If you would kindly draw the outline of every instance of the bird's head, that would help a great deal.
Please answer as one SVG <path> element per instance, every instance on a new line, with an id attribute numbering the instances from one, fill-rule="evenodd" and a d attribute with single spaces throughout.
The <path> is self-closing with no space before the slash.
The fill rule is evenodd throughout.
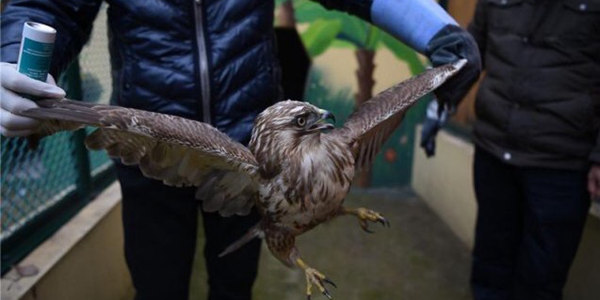
<path id="1" fill-rule="evenodd" d="M 323 132 L 334 128 L 333 124 L 326 121 L 329 120 L 335 121 L 333 114 L 308 103 L 298 101 L 289 100 L 279 102 L 266 109 L 256 118 L 249 147 L 255 154 L 260 153 L 270 157 L 279 156 L 289 149 L 293 149 L 303 141 L 319 135 Z M 279 153 L 265 153 L 270 151 L 276 151 Z"/>
<path id="2" fill-rule="evenodd" d="M 334 128 L 333 124 L 326 122 L 331 119 L 335 123 L 335 117 L 329 112 L 308 103 L 298 101 L 288 100 L 279 102 L 271 106 L 262 112 L 257 118 L 254 125 L 253 136 L 267 134 L 276 134 L 282 137 L 286 136 L 295 137 L 299 137 L 312 134 L 316 134 Z"/>

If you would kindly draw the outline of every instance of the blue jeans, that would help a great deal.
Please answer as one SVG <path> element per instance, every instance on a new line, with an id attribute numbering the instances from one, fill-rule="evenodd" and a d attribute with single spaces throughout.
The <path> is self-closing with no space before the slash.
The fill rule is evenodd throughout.
<path id="1" fill-rule="evenodd" d="M 480 148 L 476 148 L 474 163 L 474 184 L 478 207 L 471 281 L 475 300 L 492 299 L 561 299 L 568 271 L 576 252 L 590 205 L 590 198 L 586 186 L 587 171 L 560 170 L 510 166 Z"/>

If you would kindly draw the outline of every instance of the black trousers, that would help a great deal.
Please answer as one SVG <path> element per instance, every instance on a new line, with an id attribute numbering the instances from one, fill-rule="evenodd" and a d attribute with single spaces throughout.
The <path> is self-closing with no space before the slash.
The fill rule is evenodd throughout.
<path id="1" fill-rule="evenodd" d="M 176 188 L 165 186 L 161 182 L 145 178 L 137 168 L 117 164 L 117 172 L 121 185 L 123 196 L 122 204 L 126 260 L 136 292 L 136 300 L 161 299 L 187 300 L 196 242 L 197 219 L 200 206 L 194 196 L 195 188 Z M 210 300 L 240 300 L 251 299 L 251 289 L 257 273 L 260 245 L 260 240 L 255 240 L 236 251 L 222 258 L 217 257 L 219 253 L 245 233 L 248 229 L 259 221 L 259 216 L 254 211 L 250 216 L 224 218 L 215 213 L 202 213 L 206 240 L 204 254 L 207 268 Z"/>
<path id="2" fill-rule="evenodd" d="M 581 238 L 582 231 L 589 208 L 590 199 L 586 186 L 587 171 L 575 171 L 533 168 L 521 168 L 508 165 L 479 148 L 475 151 L 474 170 L 474 183 L 478 207 L 471 281 L 475 300 L 488 299 L 561 299 L 563 286 Z"/>

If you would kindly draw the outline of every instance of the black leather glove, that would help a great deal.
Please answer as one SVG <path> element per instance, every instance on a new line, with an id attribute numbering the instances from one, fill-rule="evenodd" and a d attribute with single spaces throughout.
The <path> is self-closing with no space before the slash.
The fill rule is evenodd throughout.
<path id="1" fill-rule="evenodd" d="M 447 106 L 449 110 L 454 111 L 459 102 L 465 95 L 473 84 L 478 78 L 481 71 L 481 59 L 478 47 L 472 36 L 465 30 L 455 25 L 447 25 L 434 35 L 427 45 L 426 54 L 434 67 L 454 62 L 462 58 L 468 59 L 467 63 L 460 72 L 450 79 L 435 91 L 437 97 L 439 102 Z"/>
<path id="2" fill-rule="evenodd" d="M 421 141 L 420 145 L 424 150 L 427 157 L 435 156 L 435 139 L 438 132 L 446 122 L 448 115 L 448 111 L 445 107 L 438 105 L 438 101 L 434 99 L 429 102 L 427 109 L 426 114 L 421 133 Z M 437 108 L 441 107 L 441 109 Z"/>

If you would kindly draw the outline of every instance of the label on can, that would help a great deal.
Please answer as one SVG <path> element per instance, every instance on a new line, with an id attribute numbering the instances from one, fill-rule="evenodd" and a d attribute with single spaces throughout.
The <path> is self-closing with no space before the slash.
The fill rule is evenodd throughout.
<path id="1" fill-rule="evenodd" d="M 17 70 L 31 78 L 45 82 L 49 71 L 56 34 L 56 30 L 50 26 L 36 22 L 28 21 L 23 23 L 23 29 L 19 55 L 17 65 Z"/>
<path id="2" fill-rule="evenodd" d="M 23 39 L 21 56 L 20 58 L 18 71 L 32 78 L 45 82 L 47 78 L 47 74 L 50 66 L 54 43 L 45 43 L 36 41 L 26 38 Z"/>

